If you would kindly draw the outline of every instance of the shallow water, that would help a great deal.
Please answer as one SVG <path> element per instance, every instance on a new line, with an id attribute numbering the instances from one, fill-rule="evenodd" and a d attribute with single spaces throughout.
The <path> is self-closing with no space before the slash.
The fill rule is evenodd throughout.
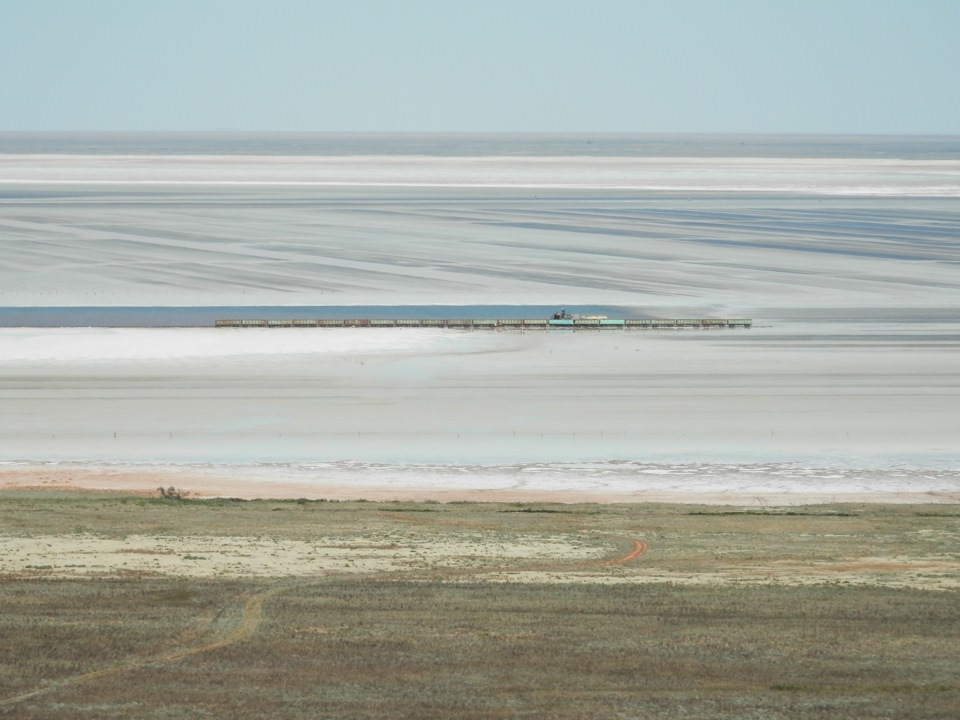
<path id="1" fill-rule="evenodd" d="M 346 319 L 369 318 L 394 319 L 411 318 L 452 319 L 495 319 L 548 318 L 560 308 L 553 306 L 486 305 L 429 305 L 349 306 L 234 306 L 212 307 L 63 307 L 0 308 L 0 327 L 157 327 L 183 328 L 198 327 L 212 327 L 219 319 Z M 622 318 L 630 310 L 609 306 L 577 306 L 576 311 L 581 314 L 598 314 Z M 633 311 L 630 317 L 638 317 Z"/>

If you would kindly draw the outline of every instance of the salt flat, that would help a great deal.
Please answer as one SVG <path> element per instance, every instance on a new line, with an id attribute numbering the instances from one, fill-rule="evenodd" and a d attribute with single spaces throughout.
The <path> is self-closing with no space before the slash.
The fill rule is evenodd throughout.
<path id="1" fill-rule="evenodd" d="M 960 477 L 955 460 L 956 427 L 960 427 L 960 373 L 956 365 L 957 340 L 929 342 L 894 335 L 834 341 L 792 339 L 771 328 L 736 331 L 656 331 L 550 334 L 384 329 L 78 329 L 1 329 L 0 432 L 4 445 L 9 481 L 22 486 L 82 479 L 91 467 L 68 464 L 80 460 L 181 472 L 180 476 L 114 484 L 101 472 L 96 486 L 146 490 L 168 483 L 217 494 L 258 494 L 354 498 L 358 492 L 377 497 L 465 497 L 477 488 L 513 494 L 566 493 L 571 498 L 723 498 L 743 500 L 799 495 L 824 499 L 928 493 L 960 499 Z M 37 458 L 69 465 L 31 465 Z"/>
<path id="2" fill-rule="evenodd" d="M 685 159 L 529 159 L 451 158 L 333 159 L 5 156 L 0 166 L 0 303 L 6 306 L 374 305 L 501 304 L 612 305 L 643 317 L 752 317 L 752 330 L 590 334 L 492 334 L 427 330 L 1 329 L 0 337 L 0 457 L 21 481 L 40 482 L 53 468 L 36 462 L 164 465 L 214 480 L 233 474 L 292 493 L 311 487 L 346 494 L 359 483 L 400 493 L 588 491 L 637 499 L 639 493 L 732 493 L 741 497 L 933 492 L 946 499 L 956 494 L 960 318 L 960 207 L 956 163 L 932 161 Z"/>
<path id="3" fill-rule="evenodd" d="M 773 311 L 787 308 L 797 320 L 810 308 L 872 310 L 872 318 L 886 319 L 906 308 L 957 308 L 960 208 L 954 199 L 800 198 L 765 199 L 757 196 L 652 197 L 636 193 L 556 192 L 544 198 L 487 190 L 410 191 L 374 189 L 353 195 L 340 191 L 222 190 L 208 192 L 98 191 L 77 196 L 74 192 L 20 189 L 15 197 L 1 200 L 0 301 L 5 306 L 515 304 L 624 305 L 646 314 L 711 314 L 779 318 Z"/>

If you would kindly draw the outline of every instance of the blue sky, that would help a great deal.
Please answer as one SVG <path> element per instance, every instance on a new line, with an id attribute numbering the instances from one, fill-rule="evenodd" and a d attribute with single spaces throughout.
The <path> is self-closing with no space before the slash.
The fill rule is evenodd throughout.
<path id="1" fill-rule="evenodd" d="M 960 0 L 396 0 L 1 0 L 0 5 L 0 130 L 263 131 L 768 132 L 898 134 L 960 134 Z"/>

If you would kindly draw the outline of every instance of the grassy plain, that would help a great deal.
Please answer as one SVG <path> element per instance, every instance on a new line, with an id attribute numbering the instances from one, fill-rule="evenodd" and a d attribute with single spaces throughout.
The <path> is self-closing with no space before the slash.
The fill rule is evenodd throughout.
<path id="1" fill-rule="evenodd" d="M 602 505 L 175 500 L 122 495 L 12 492 L 0 495 L 0 604 L 0 717 L 31 718 L 494 718 L 505 717 L 596 718 L 954 718 L 960 703 L 960 513 L 955 506 L 825 505 L 765 509 L 683 505 Z"/>

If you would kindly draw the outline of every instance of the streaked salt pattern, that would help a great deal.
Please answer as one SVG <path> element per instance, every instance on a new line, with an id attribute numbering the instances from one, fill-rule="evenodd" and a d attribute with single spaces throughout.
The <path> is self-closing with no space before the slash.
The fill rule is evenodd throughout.
<path id="1" fill-rule="evenodd" d="M 705 192 L 800 193 L 855 196 L 960 197 L 960 160 L 756 158 L 516 157 L 357 156 L 347 157 L 261 156 L 0 155 L 0 184 L 124 184 L 257 186 L 290 185 L 356 187 L 430 187 L 635 190 L 665 192 Z"/>
<path id="2" fill-rule="evenodd" d="M 760 322 L 770 308 L 788 309 L 799 319 L 816 307 L 844 314 L 850 308 L 872 309 L 874 318 L 888 318 L 901 308 L 956 308 L 960 300 L 960 206 L 954 198 L 906 198 L 702 193 L 667 196 L 634 191 L 567 190 L 355 188 L 175 186 L 18 186 L 0 189 L 0 306 L 414 305 L 614 305 L 634 309 L 634 317 L 751 317 Z"/>

